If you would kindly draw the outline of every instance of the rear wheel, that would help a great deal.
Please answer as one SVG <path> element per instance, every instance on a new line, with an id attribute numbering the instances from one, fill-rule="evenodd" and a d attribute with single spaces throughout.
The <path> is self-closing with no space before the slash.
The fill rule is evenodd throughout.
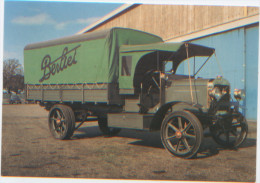
<path id="1" fill-rule="evenodd" d="M 69 106 L 63 105 L 55 105 L 50 109 L 49 116 L 49 127 L 50 131 L 54 138 L 63 140 L 64 139 L 69 139 L 73 134 L 75 127 L 75 119 L 73 111 Z"/>
<path id="2" fill-rule="evenodd" d="M 195 115 L 188 111 L 177 111 L 171 113 L 163 120 L 161 128 L 161 139 L 165 148 L 174 156 L 180 157 L 183 158 L 191 158 L 196 155 L 200 147 L 203 137 L 203 129 L 201 124 L 197 117 Z"/>
<path id="3" fill-rule="evenodd" d="M 109 136 L 114 136 L 118 134 L 121 130 L 120 128 L 114 128 L 108 127 L 107 120 L 107 118 L 99 118 L 98 120 L 99 128 L 104 135 Z"/>

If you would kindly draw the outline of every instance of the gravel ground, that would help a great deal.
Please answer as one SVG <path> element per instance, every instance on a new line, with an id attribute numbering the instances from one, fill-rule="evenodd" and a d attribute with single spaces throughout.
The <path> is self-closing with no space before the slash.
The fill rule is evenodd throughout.
<path id="1" fill-rule="evenodd" d="M 205 137 L 203 145 L 197 158 L 188 160 L 173 157 L 164 149 L 158 131 L 153 133 L 130 130 L 122 130 L 117 137 L 104 137 L 99 130 L 96 122 L 86 123 L 79 129 L 74 134 L 71 140 L 56 140 L 50 135 L 47 123 L 48 112 L 36 104 L 3 105 L 2 136 L 2 162 L 1 176 L 8 176 L 31 177 L 53 177 L 76 178 L 94 178 L 115 179 L 168 180 L 210 181 L 255 182 L 256 170 L 256 123 L 253 122 L 249 123 L 249 134 L 245 143 L 238 150 L 232 150 L 224 149 L 219 146 L 209 137 Z"/>

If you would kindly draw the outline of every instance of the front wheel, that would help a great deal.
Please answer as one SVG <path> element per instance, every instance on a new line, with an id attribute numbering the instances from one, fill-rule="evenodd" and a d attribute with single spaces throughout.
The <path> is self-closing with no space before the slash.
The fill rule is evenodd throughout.
<path id="1" fill-rule="evenodd" d="M 50 109 L 49 116 L 49 127 L 50 131 L 54 138 L 62 140 L 67 139 L 69 139 L 73 134 L 75 127 L 75 118 L 74 114 L 72 110 L 69 106 L 58 104 L 60 105 L 55 105 Z"/>
<path id="2" fill-rule="evenodd" d="M 202 142 L 203 136 L 203 129 L 201 124 L 197 117 L 195 115 L 188 111 L 177 111 L 171 113 L 163 120 L 161 128 L 161 139 L 164 146 L 173 156 L 175 156 L 183 158 L 190 158 L 194 157 L 197 153 L 199 149 Z"/>
<path id="3" fill-rule="evenodd" d="M 247 136 L 248 130 L 248 126 L 247 122 L 245 118 L 242 114 L 239 113 L 231 119 L 225 121 L 223 120 L 220 121 L 214 125 L 210 127 L 210 129 L 213 139 L 220 145 L 224 147 L 230 148 L 234 148 L 240 146 L 245 140 Z"/>

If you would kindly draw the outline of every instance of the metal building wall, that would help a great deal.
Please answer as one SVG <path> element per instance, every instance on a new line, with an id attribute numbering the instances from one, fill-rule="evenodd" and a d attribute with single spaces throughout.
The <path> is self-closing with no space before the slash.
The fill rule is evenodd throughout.
<path id="1" fill-rule="evenodd" d="M 135 4 L 129 8 L 124 11 L 97 25 L 87 30 L 88 32 L 93 31 L 105 29 L 113 27 L 124 27 L 137 29 L 152 33 L 157 35 L 161 37 L 165 40 L 173 39 L 177 37 L 192 33 L 210 28 L 219 25 L 249 17 L 259 14 L 259 8 L 257 7 L 221 6 L 206 6 L 184 5 L 163 5 L 141 4 Z"/>
<path id="2" fill-rule="evenodd" d="M 247 108 L 246 113 L 246 115 L 248 119 L 255 119 L 256 121 L 257 115 L 257 98 L 258 94 L 257 90 L 258 82 L 258 59 L 259 52 L 258 54 L 259 48 L 259 26 L 255 26 L 255 27 L 246 28 L 245 31 L 245 40 L 246 64 L 246 96 L 247 94 L 246 103 Z"/>
<path id="3" fill-rule="evenodd" d="M 258 36 L 259 28 L 259 24 L 251 27 L 244 27 L 218 34 L 198 39 L 191 41 L 192 43 L 201 44 L 207 46 L 214 47 L 216 50 L 217 59 L 213 56 L 210 60 L 201 71 L 197 76 L 209 78 L 214 78 L 218 75 L 223 75 L 224 78 L 228 79 L 231 85 L 231 90 L 232 94 L 235 88 L 245 89 L 246 93 L 246 100 L 241 104 L 246 108 L 242 111 L 245 113 L 247 119 L 252 120 L 257 120 L 257 84 L 258 62 L 258 50 L 259 40 Z M 180 67 L 181 71 L 179 73 L 183 71 L 186 74 L 188 74 L 188 67 L 186 61 L 183 66 Z M 204 62 L 197 63 L 200 61 L 196 61 L 196 68 Z M 192 67 L 193 62 L 191 59 L 190 64 Z M 193 69 L 191 66 L 191 72 Z"/>

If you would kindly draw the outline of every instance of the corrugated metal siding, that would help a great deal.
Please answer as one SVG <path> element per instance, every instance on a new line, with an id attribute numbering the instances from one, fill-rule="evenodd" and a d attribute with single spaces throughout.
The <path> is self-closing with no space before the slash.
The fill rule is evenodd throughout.
<path id="1" fill-rule="evenodd" d="M 246 45 L 245 43 L 246 49 L 246 96 L 247 94 L 246 103 L 246 107 L 247 105 L 246 111 L 246 115 L 247 119 L 256 119 L 257 117 L 257 99 L 258 73 L 258 63 L 259 39 L 259 27 L 252 27 L 246 29 Z"/>
<path id="2" fill-rule="evenodd" d="M 246 101 L 242 105 L 246 106 L 246 110 L 242 112 L 246 114 L 247 119 L 256 120 L 257 112 L 256 107 L 257 109 L 256 97 L 257 99 L 257 82 L 258 48 L 258 26 L 250 28 L 241 28 L 219 34 L 210 36 L 195 40 L 191 41 L 193 43 L 213 47 L 216 49 L 217 61 L 214 56 L 204 67 L 198 75 L 198 76 L 208 78 L 214 78 L 218 75 L 223 75 L 224 78 L 228 79 L 231 85 L 231 89 L 232 95 L 235 88 L 246 89 Z M 188 66 L 186 61 L 181 67 L 179 73 L 183 70 L 184 74 L 188 74 Z M 190 60 L 191 73 L 193 73 L 193 60 Z M 199 63 L 198 59 L 196 63 L 196 68 L 199 68 L 198 64 L 199 65 L 203 63 L 203 60 Z M 220 63 L 218 65 L 217 59 Z M 221 70 L 219 67 L 220 64 Z"/>
<path id="3" fill-rule="evenodd" d="M 229 80 L 232 85 L 232 89 L 237 88 L 244 88 L 244 70 L 243 66 L 244 62 L 244 43 L 243 45 L 244 39 L 244 28 L 239 29 L 224 33 L 204 38 L 198 40 L 192 41 L 194 43 L 208 46 L 216 48 L 217 61 L 214 55 L 209 63 L 208 62 L 198 76 L 207 77 L 215 77 L 218 75 L 223 75 L 223 77 Z M 218 67 L 220 63 L 220 68 Z"/>

